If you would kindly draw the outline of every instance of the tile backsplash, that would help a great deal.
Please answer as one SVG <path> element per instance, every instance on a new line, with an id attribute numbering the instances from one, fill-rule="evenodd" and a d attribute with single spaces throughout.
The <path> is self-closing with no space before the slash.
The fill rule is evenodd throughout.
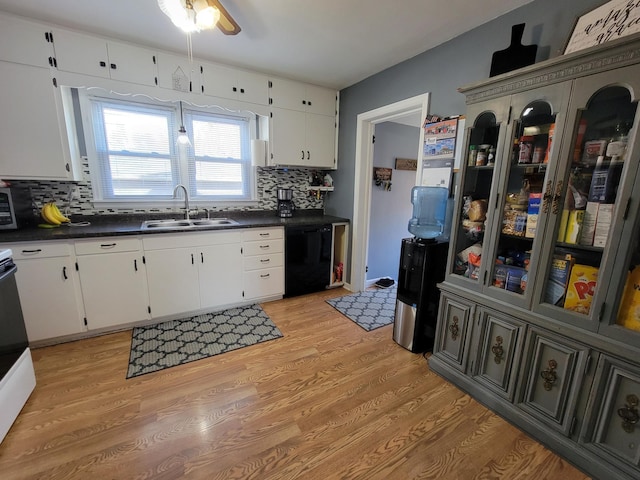
<path id="1" fill-rule="evenodd" d="M 87 181 L 73 182 L 51 181 L 13 180 L 9 183 L 15 186 L 29 188 L 36 208 L 40 208 L 45 202 L 54 200 L 65 213 L 69 214 L 84 215 L 142 213 L 171 212 L 178 211 L 180 207 L 144 208 L 95 208 L 93 202 L 92 186 L 89 177 L 89 170 L 86 161 L 83 166 L 84 177 Z M 324 200 L 308 192 L 310 170 L 304 169 L 265 167 L 257 167 L 257 204 L 248 206 L 228 206 L 208 207 L 213 211 L 262 211 L 277 210 L 277 188 L 289 188 L 293 190 L 294 203 L 297 209 L 324 209 Z M 69 201 L 70 193 L 74 188 L 78 190 L 75 198 Z M 197 202 L 191 204 L 196 206 Z"/>

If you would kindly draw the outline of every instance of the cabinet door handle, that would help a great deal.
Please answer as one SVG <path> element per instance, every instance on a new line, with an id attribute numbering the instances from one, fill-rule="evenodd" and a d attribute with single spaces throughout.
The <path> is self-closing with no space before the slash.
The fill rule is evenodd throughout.
<path id="1" fill-rule="evenodd" d="M 63 279 L 65 280 L 69 279 L 68 278 L 66 270 L 66 266 L 63 266 L 62 275 L 63 273 Z"/>
<path id="2" fill-rule="evenodd" d="M 115 70 L 117 67 L 118 66 L 114 63 L 111 63 L 110 66 L 110 68 Z"/>
<path id="3" fill-rule="evenodd" d="M 555 370 L 558 366 L 557 362 L 553 359 L 548 361 L 548 368 L 540 372 L 541 378 L 545 379 L 544 380 L 543 386 L 545 390 L 550 391 L 557 380 L 557 374 Z"/>
<path id="4" fill-rule="evenodd" d="M 137 273 L 138 269 L 137 264 L 137 259 L 134 259 L 134 269 Z"/>
<path id="5" fill-rule="evenodd" d="M 552 210 L 553 214 L 557 215 L 559 211 L 560 203 L 560 202 L 562 198 L 561 194 L 562 192 L 563 182 L 561 179 L 556 185 L 555 193 L 553 197 L 552 204 Z"/>
<path id="6" fill-rule="evenodd" d="M 260 248 L 263 249 L 269 248 L 271 246 L 268 244 L 266 245 L 260 245 Z"/>
<path id="7" fill-rule="evenodd" d="M 301 150 L 301 160 L 304 160 L 304 150 Z"/>
<path id="8" fill-rule="evenodd" d="M 116 246 L 118 244 L 116 243 L 112 243 L 108 244 L 101 244 L 100 247 L 103 248 L 112 248 Z"/>
<path id="9" fill-rule="evenodd" d="M 634 394 L 630 394 L 626 396 L 626 402 L 625 406 L 618 409 L 617 413 L 620 418 L 622 418 L 622 427 L 625 432 L 630 433 L 634 433 L 635 425 L 640 419 L 637 407 L 638 407 L 639 401 L 638 397 Z"/>
<path id="10" fill-rule="evenodd" d="M 106 67 L 106 62 L 102 61 L 99 62 L 100 67 Z"/>
<path id="11" fill-rule="evenodd" d="M 264 237 L 269 237 L 270 235 L 270 233 L 260 233 L 259 236 Z"/>
<path id="12" fill-rule="evenodd" d="M 244 88 L 241 88 L 240 91 L 243 95 L 245 92 Z"/>
<path id="13" fill-rule="evenodd" d="M 22 253 L 25 254 L 32 254 L 39 253 L 43 250 L 39 249 L 34 249 L 30 250 L 22 250 Z"/>
<path id="14" fill-rule="evenodd" d="M 553 197 L 551 193 L 552 189 L 552 182 L 549 180 L 546 187 L 545 191 L 543 195 L 543 202 L 542 209 L 545 214 L 548 213 L 549 209 L 549 204 L 552 198 Z"/>
<path id="15" fill-rule="evenodd" d="M 260 277 L 263 278 L 267 278 L 271 275 L 269 274 L 261 274 Z"/>
<path id="16" fill-rule="evenodd" d="M 270 259 L 261 259 L 260 262 L 263 263 L 269 263 L 270 261 Z"/>
<path id="17" fill-rule="evenodd" d="M 194 263 L 194 256 L 192 253 L 191 256 L 192 265 L 194 265 L 195 261 Z"/>
<path id="18" fill-rule="evenodd" d="M 496 336 L 495 340 L 496 344 L 492 346 L 491 350 L 494 355 L 494 361 L 496 364 L 500 364 L 503 359 L 504 354 L 504 350 L 502 346 L 503 340 L 504 339 L 500 336 Z"/>
<path id="19" fill-rule="evenodd" d="M 310 158 L 310 153 L 308 149 L 307 154 L 307 160 L 311 159 Z"/>
<path id="20" fill-rule="evenodd" d="M 202 253 L 201 251 L 201 263 L 204 263 L 203 251 Z"/>
<path id="21" fill-rule="evenodd" d="M 452 324 L 449 325 L 448 330 L 450 331 L 452 340 L 454 341 L 458 338 L 459 332 L 459 328 L 458 324 L 459 320 L 457 316 L 452 317 Z"/>

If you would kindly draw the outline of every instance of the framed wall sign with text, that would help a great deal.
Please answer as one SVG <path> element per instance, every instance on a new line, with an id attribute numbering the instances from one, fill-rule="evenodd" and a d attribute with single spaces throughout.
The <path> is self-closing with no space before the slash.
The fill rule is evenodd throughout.
<path id="1" fill-rule="evenodd" d="M 640 32 L 640 0 L 612 0 L 581 16 L 577 20 L 564 52 L 566 54 L 574 52 L 635 33 Z"/>

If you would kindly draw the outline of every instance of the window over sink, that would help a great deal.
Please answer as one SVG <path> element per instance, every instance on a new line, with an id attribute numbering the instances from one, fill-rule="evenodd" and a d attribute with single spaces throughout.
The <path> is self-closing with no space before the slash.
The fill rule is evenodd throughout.
<path id="1" fill-rule="evenodd" d="M 122 98 L 103 92 L 96 94 L 81 89 L 79 96 L 88 159 L 95 202 L 130 204 L 157 204 L 173 202 L 173 189 L 179 183 L 188 188 L 191 199 L 206 203 L 238 201 L 245 202 L 255 200 L 255 172 L 251 165 L 251 139 L 256 137 L 257 116 L 249 112 L 231 112 L 222 108 L 193 106 L 183 103 L 181 108 L 179 102 L 165 102 L 141 95 Z M 191 145 L 182 145 L 177 142 L 178 130 L 182 124 L 186 129 Z"/>

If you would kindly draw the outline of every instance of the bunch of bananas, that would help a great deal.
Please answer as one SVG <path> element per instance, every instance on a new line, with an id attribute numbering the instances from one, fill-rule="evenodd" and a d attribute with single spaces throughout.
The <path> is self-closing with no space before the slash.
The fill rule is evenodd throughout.
<path id="1" fill-rule="evenodd" d="M 45 221 L 47 225 L 55 226 L 59 226 L 63 223 L 69 223 L 70 219 L 63 215 L 54 201 L 46 203 L 41 210 L 41 218 Z"/>

